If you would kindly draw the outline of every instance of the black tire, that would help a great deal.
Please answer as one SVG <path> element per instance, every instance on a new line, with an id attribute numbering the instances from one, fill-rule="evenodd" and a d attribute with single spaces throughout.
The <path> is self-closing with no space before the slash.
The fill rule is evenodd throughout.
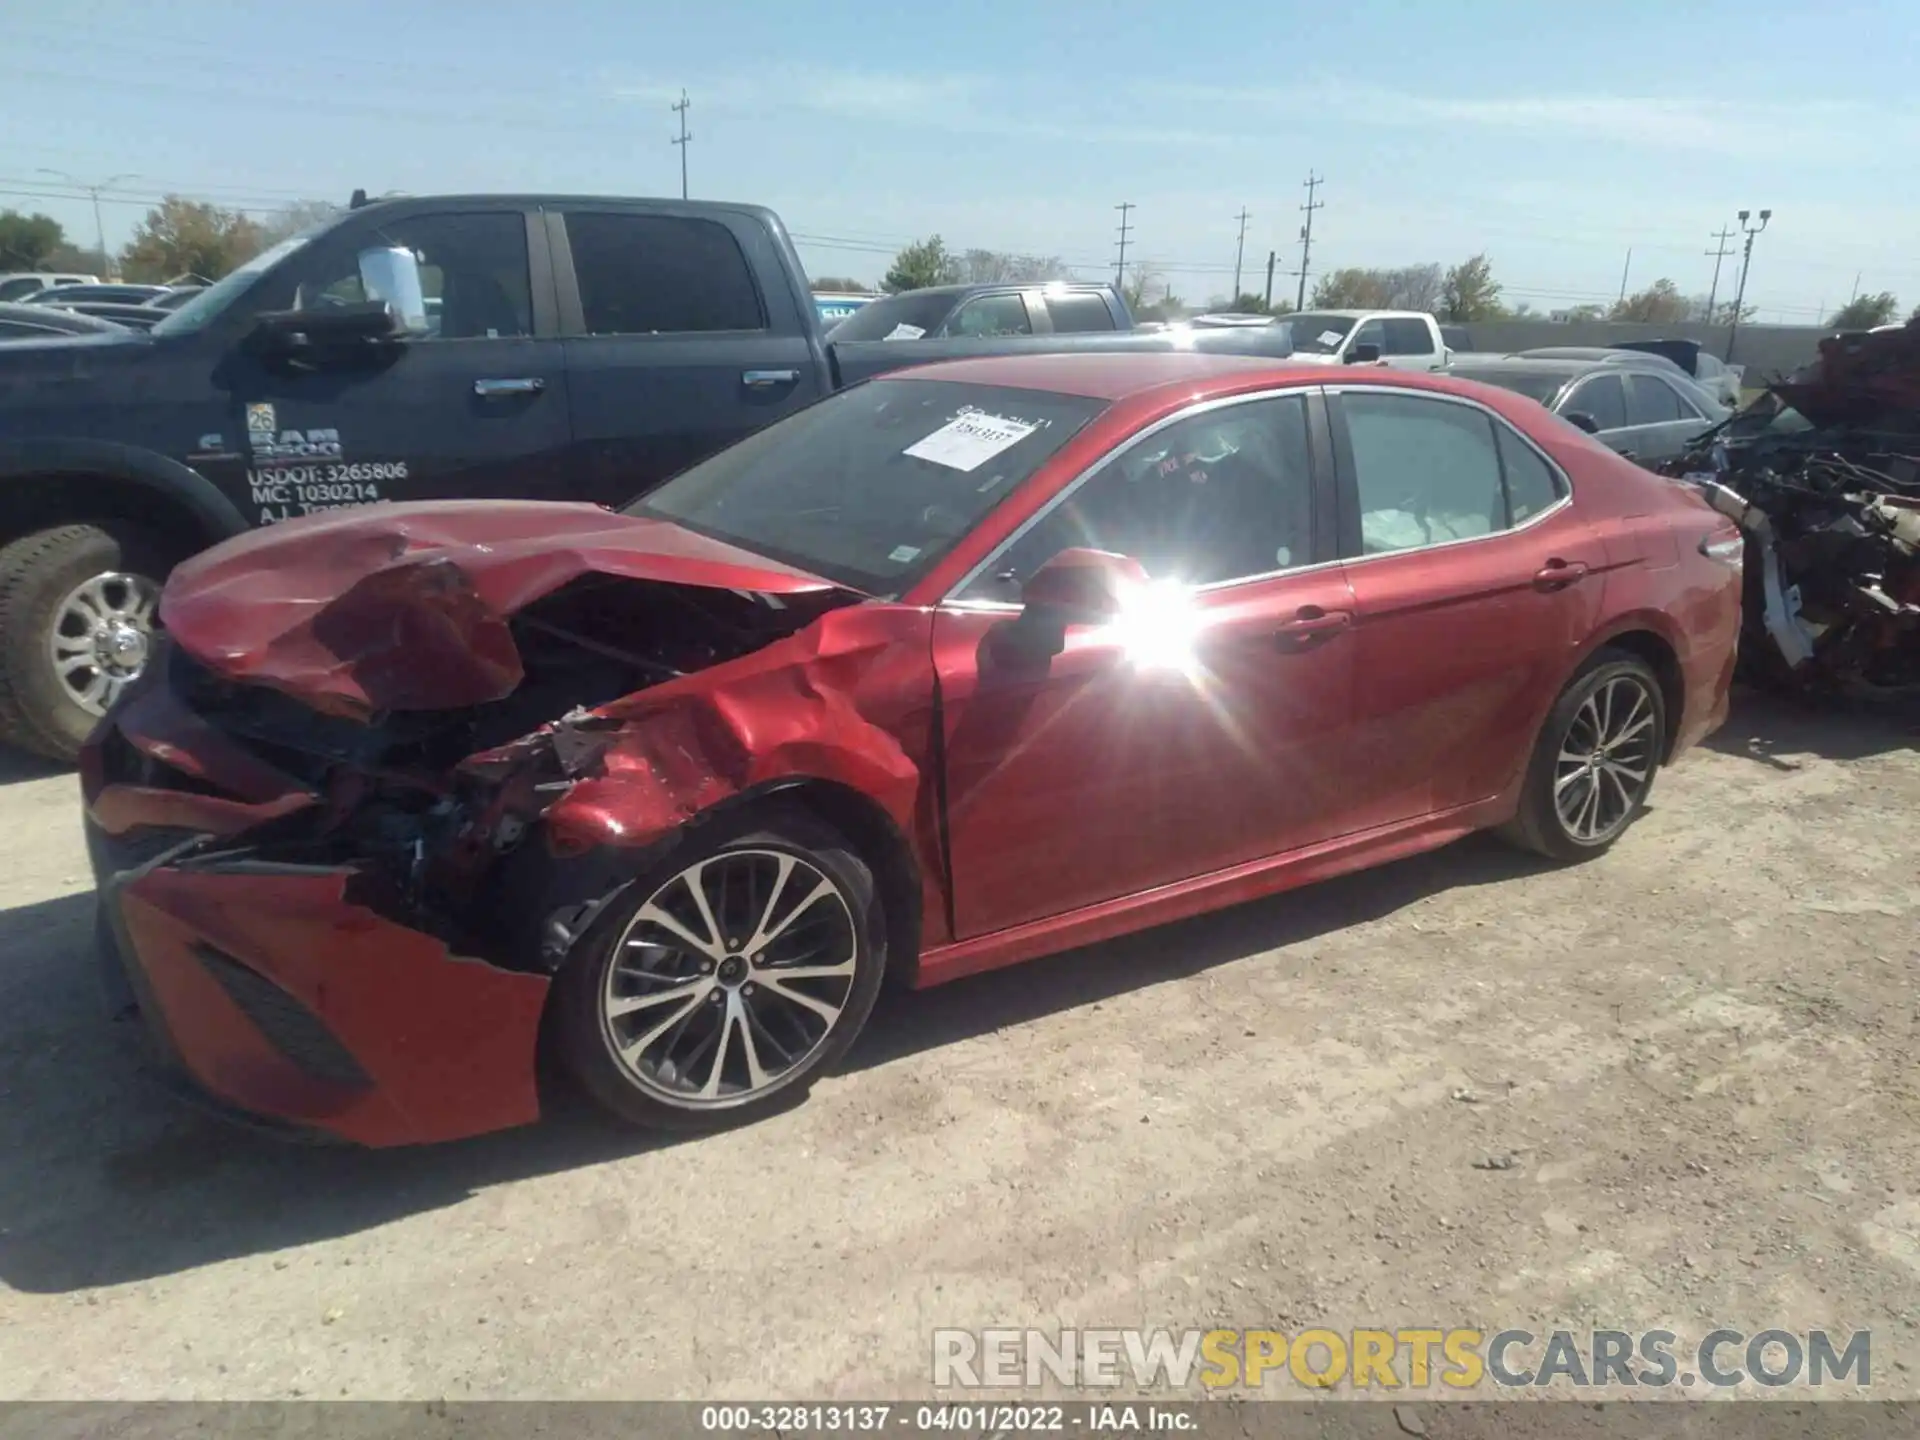
<path id="1" fill-rule="evenodd" d="M 1643 810 L 1666 749 L 1667 725 L 1664 697 L 1656 674 L 1643 660 L 1623 650 L 1603 649 L 1566 687 L 1550 711 L 1534 747 L 1516 816 L 1499 832 L 1512 843 L 1562 862 L 1578 861 L 1604 852 L 1621 837 Z M 1609 758 L 1618 762 L 1610 777 L 1597 772 L 1584 779 L 1564 771 L 1562 755 L 1590 750 L 1587 703 L 1597 696 L 1624 704 L 1629 695 L 1640 697 L 1651 716 L 1651 726 L 1631 736 L 1631 748 L 1616 745 Z M 1565 779 L 1568 804 L 1577 804 L 1588 783 L 1599 793 L 1595 807 L 1604 803 L 1619 809 L 1618 818 L 1585 836 L 1563 814 L 1556 793 Z M 1645 777 L 1637 782 L 1620 777 L 1638 771 Z"/>
<path id="2" fill-rule="evenodd" d="M 556 980 L 552 1019 L 558 1059 L 591 1096 L 620 1119 L 653 1129 L 702 1130 L 748 1122 L 800 1101 L 813 1081 L 839 1061 L 861 1032 L 880 990 L 886 966 L 886 927 L 871 868 L 842 836 L 801 810 L 769 807 L 715 820 L 681 844 L 636 883 L 596 922 Z M 837 978 L 778 982 L 822 986 L 808 993 L 840 1006 L 818 1039 L 763 1088 L 744 1087 L 706 1099 L 663 1093 L 679 1083 L 691 1084 L 707 1052 L 697 1044 L 706 1027 L 719 1027 L 720 1061 L 736 1077 L 744 1072 L 745 1052 L 796 1039 L 790 1023 L 807 1027 L 811 1009 L 765 997 L 748 1004 L 756 985 L 792 963 L 773 955 L 764 968 L 752 968 L 743 949 L 718 961 L 718 970 L 690 946 L 628 941 L 630 930 L 663 940 L 668 933 L 637 917 L 656 899 L 671 907 L 691 898 L 683 875 L 694 865 L 720 860 L 723 887 L 741 869 L 762 873 L 782 855 L 793 858 L 794 868 L 769 896 L 750 891 L 749 905 L 772 919 L 776 901 L 794 908 L 783 924 L 798 939 L 844 920 L 853 951 L 853 970 L 842 992 Z M 616 1021 L 606 1014 L 607 1000 L 630 976 L 650 982 L 680 969 L 684 961 L 711 970 L 712 980 L 693 974 L 641 995 L 666 994 L 684 983 L 695 1008 L 682 1012 L 677 1001 L 664 1002 L 646 1016 L 684 1014 L 666 1034 L 667 1053 L 688 1066 L 685 1078 L 666 1062 L 647 1067 L 644 1046 L 633 1068 L 617 1054 Z M 813 932 L 798 923 L 800 894 L 792 877 L 809 878 L 805 866 L 832 883 L 834 896 L 815 903 L 825 918 L 809 917 Z M 760 1038 L 746 1048 L 729 1027 L 737 998 L 748 1039 Z M 642 963 L 609 980 L 618 958 L 638 947 Z M 740 962 L 744 979 L 730 995 L 722 986 L 729 962 Z M 722 894 L 715 921 L 725 933 L 731 898 Z"/>
<path id="3" fill-rule="evenodd" d="M 49 639 L 64 599 L 93 575 L 136 574 L 158 586 L 171 568 L 172 556 L 162 546 L 95 524 L 72 524 L 34 532 L 0 548 L 0 739 L 55 761 L 72 762 L 99 717 L 81 704 L 60 681 L 47 652 Z"/>

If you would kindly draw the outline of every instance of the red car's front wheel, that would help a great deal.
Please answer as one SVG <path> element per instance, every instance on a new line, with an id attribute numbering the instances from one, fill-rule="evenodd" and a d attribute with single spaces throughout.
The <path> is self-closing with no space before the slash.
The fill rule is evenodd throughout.
<path id="1" fill-rule="evenodd" d="M 884 972 L 884 934 L 871 871 L 844 839 L 803 813 L 783 811 L 719 822 L 641 881 L 600 921 L 560 980 L 556 1016 L 564 1061 L 590 1092 L 616 1113 L 639 1124 L 696 1129 L 751 1118 L 791 1099 L 846 1052 L 871 1011 Z"/>

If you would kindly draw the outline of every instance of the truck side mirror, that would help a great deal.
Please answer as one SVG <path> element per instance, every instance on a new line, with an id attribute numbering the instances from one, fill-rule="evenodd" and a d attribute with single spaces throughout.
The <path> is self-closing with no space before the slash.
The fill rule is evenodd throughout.
<path id="1" fill-rule="evenodd" d="M 1370 364 L 1377 363 L 1381 357 L 1381 346 L 1374 343 L 1359 343 L 1350 347 L 1344 358 L 1344 363 L 1350 365 Z"/>
<path id="2" fill-rule="evenodd" d="M 402 332 L 423 335 L 428 330 L 427 311 L 418 259 L 409 248 L 394 246 L 366 249 L 358 253 L 357 264 L 363 290 L 369 301 L 383 301 L 391 308 Z"/>
<path id="3" fill-rule="evenodd" d="M 277 360 L 318 362 L 385 345 L 404 338 L 398 319 L 387 303 L 377 301 L 356 304 L 260 313 L 251 338 L 252 346 Z"/>
<path id="4" fill-rule="evenodd" d="M 1563 418 L 1580 430 L 1588 434 L 1597 434 L 1600 429 L 1597 419 L 1591 413 L 1578 411 L 1564 413 Z"/>

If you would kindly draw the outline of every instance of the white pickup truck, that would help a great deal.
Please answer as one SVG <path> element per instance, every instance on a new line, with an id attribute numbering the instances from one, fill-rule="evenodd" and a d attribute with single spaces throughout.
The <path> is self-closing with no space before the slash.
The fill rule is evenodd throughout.
<path id="1" fill-rule="evenodd" d="M 1382 363 L 1394 368 L 1437 372 L 1447 364 L 1451 354 L 1432 315 L 1420 312 L 1373 310 L 1313 310 L 1280 317 L 1291 329 L 1292 361 L 1323 364 Z"/>

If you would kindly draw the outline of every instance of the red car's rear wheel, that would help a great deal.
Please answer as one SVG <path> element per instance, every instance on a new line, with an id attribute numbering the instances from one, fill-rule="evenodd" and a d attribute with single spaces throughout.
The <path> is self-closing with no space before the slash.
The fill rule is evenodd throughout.
<path id="1" fill-rule="evenodd" d="M 783 812 L 721 823 L 639 881 L 600 923 L 560 980 L 558 1023 L 563 1059 L 591 1093 L 624 1118 L 647 1125 L 693 1128 L 746 1119 L 791 1099 L 846 1052 L 870 1013 L 884 970 L 884 933 L 870 869 L 841 837 L 804 814 Z"/>
<path id="2" fill-rule="evenodd" d="M 1664 698 L 1657 676 L 1641 658 L 1618 650 L 1603 651 L 1561 694 L 1542 729 L 1529 768 L 1517 816 L 1504 832 L 1515 842 L 1556 859 L 1575 860 L 1604 851 L 1622 835 L 1642 811 L 1665 753 L 1667 726 Z"/>

